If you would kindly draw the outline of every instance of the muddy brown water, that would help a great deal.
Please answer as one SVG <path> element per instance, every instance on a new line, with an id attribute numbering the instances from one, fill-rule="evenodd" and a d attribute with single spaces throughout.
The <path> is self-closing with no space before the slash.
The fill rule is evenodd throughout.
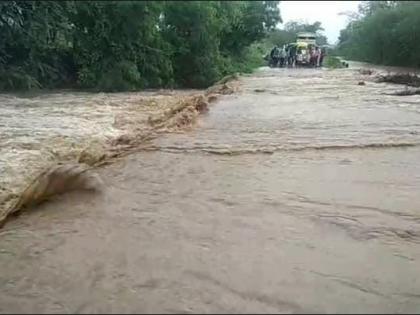
<path id="1" fill-rule="evenodd" d="M 384 93 L 400 90 L 400 86 L 376 83 L 353 68 L 338 70 L 286 69 L 261 69 L 252 76 L 240 78 L 240 92 L 220 98 L 200 120 L 192 131 L 166 135 L 155 140 L 148 150 L 130 155 L 111 165 L 97 170 L 105 184 L 100 194 L 67 194 L 22 215 L 0 231 L 0 312 L 87 313 L 159 313 L 274 313 L 365 313 L 419 313 L 420 304 L 420 96 L 391 96 Z M 356 84 L 362 80 L 367 83 L 363 87 Z"/>

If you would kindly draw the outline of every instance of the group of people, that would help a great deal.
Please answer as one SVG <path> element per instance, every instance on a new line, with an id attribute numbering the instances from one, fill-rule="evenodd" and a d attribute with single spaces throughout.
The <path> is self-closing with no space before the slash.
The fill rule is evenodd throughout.
<path id="1" fill-rule="evenodd" d="M 318 48 L 320 47 L 315 46 L 311 46 L 309 49 L 309 64 L 314 67 L 318 67 L 322 66 L 322 64 L 325 54 L 325 50 Z"/>
<path id="2" fill-rule="evenodd" d="M 281 48 L 276 45 L 271 51 L 270 54 L 270 60 L 271 66 L 275 67 L 279 66 L 282 67 L 286 65 L 288 60 L 288 54 L 285 46 L 281 47 Z"/>
<path id="3" fill-rule="evenodd" d="M 308 45 L 308 54 L 303 55 L 303 50 L 295 45 L 285 45 L 281 47 L 276 45 L 270 52 L 270 66 L 275 67 L 283 67 L 287 66 L 292 67 L 296 67 L 297 63 L 302 63 L 306 57 L 305 63 L 306 63 L 313 67 L 321 67 L 322 65 L 325 54 L 325 50 L 313 45 Z"/>

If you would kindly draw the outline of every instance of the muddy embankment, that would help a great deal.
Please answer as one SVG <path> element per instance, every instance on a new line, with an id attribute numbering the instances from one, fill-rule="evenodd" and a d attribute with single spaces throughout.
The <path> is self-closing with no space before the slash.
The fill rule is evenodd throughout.
<path id="1" fill-rule="evenodd" d="M 74 190 L 89 190 L 96 191 L 101 185 L 101 180 L 93 170 L 131 152 L 144 148 L 148 142 L 163 133 L 184 131 L 193 125 L 197 116 L 208 110 L 209 103 L 215 101 L 219 95 L 232 93 L 235 89 L 235 76 L 228 76 L 204 91 L 172 91 L 166 90 L 154 92 L 99 94 L 75 92 L 53 93 L 28 96 L 0 94 L 0 227 L 11 216 L 42 202 L 55 195 Z"/>

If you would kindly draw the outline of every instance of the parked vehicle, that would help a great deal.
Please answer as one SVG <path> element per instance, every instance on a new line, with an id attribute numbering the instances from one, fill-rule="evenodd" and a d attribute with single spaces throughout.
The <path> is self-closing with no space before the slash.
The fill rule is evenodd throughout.
<path id="1" fill-rule="evenodd" d="M 308 45 L 316 45 L 316 33 L 306 32 L 302 32 L 297 34 L 297 38 L 296 42 L 299 44 L 300 43 L 304 43 Z"/>

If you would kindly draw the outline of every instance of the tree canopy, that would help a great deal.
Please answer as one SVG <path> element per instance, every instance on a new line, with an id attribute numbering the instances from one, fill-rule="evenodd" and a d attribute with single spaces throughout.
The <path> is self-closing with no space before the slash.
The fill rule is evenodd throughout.
<path id="1" fill-rule="evenodd" d="M 341 30 L 339 40 L 339 45 L 338 49 L 339 53 L 350 59 L 364 61 L 378 64 L 402 66 L 409 66 L 420 67 L 420 59 L 417 54 L 420 50 L 420 3 L 408 1 L 363 1 L 359 7 L 359 15 L 353 18 L 345 29 Z"/>
<path id="2" fill-rule="evenodd" d="M 0 1 L 0 60 L 1 90 L 18 89 L 70 87 L 93 88 L 110 91 L 172 86 L 187 87 L 206 87 L 231 72 L 247 69 L 252 60 L 250 50 L 254 43 L 263 39 L 281 20 L 277 1 L 70 1 Z"/>

